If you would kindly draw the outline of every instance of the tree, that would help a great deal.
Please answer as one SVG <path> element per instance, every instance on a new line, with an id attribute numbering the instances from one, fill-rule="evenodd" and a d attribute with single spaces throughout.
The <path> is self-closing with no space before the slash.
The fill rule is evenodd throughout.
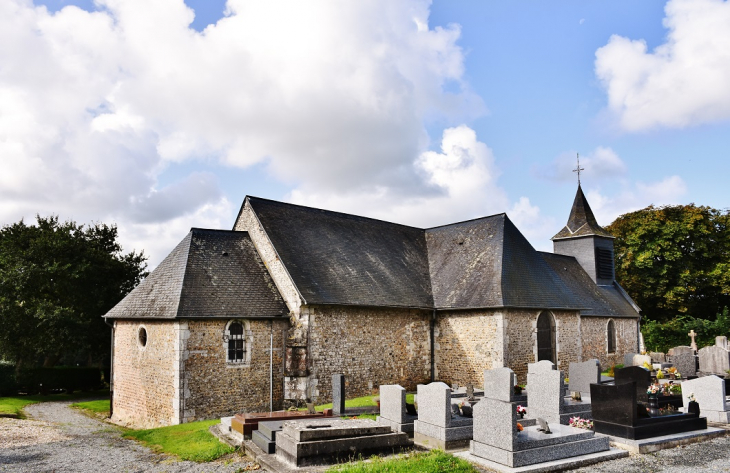
<path id="1" fill-rule="evenodd" d="M 712 208 L 690 204 L 656 208 L 652 206 L 620 216 L 606 229 L 615 236 L 616 279 L 634 299 L 648 319 L 662 322 L 683 314 L 702 319 L 713 319 L 730 304 L 730 213 Z"/>
<path id="2" fill-rule="evenodd" d="M 47 366 L 52 366 L 62 357 L 77 357 L 84 354 L 89 361 L 99 362 L 108 355 L 110 344 L 109 328 L 101 318 L 146 276 L 146 258 L 142 252 L 122 253 L 116 226 L 99 223 L 86 227 L 71 221 L 59 223 L 58 217 L 43 218 L 37 215 L 37 225 L 26 225 L 23 221 L 0 228 L 0 356 L 19 364 L 33 364 L 40 360 Z"/>

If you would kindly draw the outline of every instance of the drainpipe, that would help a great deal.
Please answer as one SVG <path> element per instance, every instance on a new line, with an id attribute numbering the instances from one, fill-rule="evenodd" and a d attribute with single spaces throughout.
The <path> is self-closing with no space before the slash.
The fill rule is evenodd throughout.
<path id="1" fill-rule="evenodd" d="M 270 322 L 270 380 L 270 412 L 274 411 L 273 410 L 273 319 Z"/>
<path id="2" fill-rule="evenodd" d="M 115 341 L 114 337 L 115 331 L 115 322 L 110 323 L 105 317 L 104 322 L 111 327 L 111 343 L 110 366 L 110 374 L 109 378 L 110 392 L 110 419 L 113 414 L 113 410 L 114 376 L 114 347 Z"/>
<path id="3" fill-rule="evenodd" d="M 432 312 L 432 316 L 430 320 L 430 360 L 431 382 L 435 382 L 435 338 L 434 340 L 436 317 L 436 311 L 435 308 Z"/>

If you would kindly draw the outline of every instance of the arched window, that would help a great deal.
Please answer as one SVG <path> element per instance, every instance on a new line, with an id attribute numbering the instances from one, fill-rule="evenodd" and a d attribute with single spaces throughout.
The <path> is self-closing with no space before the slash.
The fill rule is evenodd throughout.
<path id="1" fill-rule="evenodd" d="M 239 322 L 231 322 L 227 330 L 228 342 L 228 346 L 227 361 L 231 363 L 244 363 L 246 360 L 246 344 L 244 326 Z"/>
<path id="2" fill-rule="evenodd" d="M 548 311 L 543 311 L 539 316 L 537 320 L 537 361 L 547 360 L 556 363 L 556 355 L 555 351 L 556 345 L 556 337 L 555 322 L 553 316 Z"/>
<path id="3" fill-rule="evenodd" d="M 616 334 L 615 325 L 613 320 L 609 320 L 607 327 L 607 352 L 610 354 L 615 353 L 616 349 Z"/>

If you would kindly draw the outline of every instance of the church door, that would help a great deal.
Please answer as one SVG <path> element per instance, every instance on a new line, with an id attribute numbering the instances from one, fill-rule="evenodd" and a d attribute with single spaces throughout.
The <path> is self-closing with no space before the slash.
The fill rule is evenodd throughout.
<path id="1" fill-rule="evenodd" d="M 556 337 L 555 323 L 552 315 L 549 312 L 545 311 L 539 315 L 537 322 L 537 361 L 547 360 L 556 363 L 555 349 L 556 343 L 555 341 Z"/>

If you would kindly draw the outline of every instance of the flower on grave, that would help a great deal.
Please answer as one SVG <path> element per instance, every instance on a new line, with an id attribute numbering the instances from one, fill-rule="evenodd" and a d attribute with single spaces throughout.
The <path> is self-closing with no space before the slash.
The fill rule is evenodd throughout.
<path id="1" fill-rule="evenodd" d="M 519 423 L 517 423 L 516 426 L 517 430 L 520 432 L 524 430 L 523 426 Z"/>
<path id="2" fill-rule="evenodd" d="M 593 422 L 587 419 L 584 419 L 576 416 L 569 419 L 569 425 L 572 427 L 579 428 L 587 430 L 593 430 Z"/>
<path id="3" fill-rule="evenodd" d="M 526 415 L 527 412 L 525 407 L 521 405 L 518 405 L 516 409 L 517 414 Z"/>
<path id="4" fill-rule="evenodd" d="M 681 375 L 678 371 L 674 373 L 676 374 L 675 375 L 676 379 L 681 379 Z"/>
<path id="5" fill-rule="evenodd" d="M 690 393 L 687 397 L 688 401 L 691 402 L 696 402 L 696 401 L 694 393 Z"/>
<path id="6" fill-rule="evenodd" d="M 657 369 L 657 373 L 656 375 L 657 379 L 663 379 L 665 377 L 663 372 L 660 368 L 658 371 Z"/>
<path id="7" fill-rule="evenodd" d="M 643 369 L 644 368 L 650 371 L 652 370 L 652 367 L 648 362 L 644 361 L 643 365 Z"/>
<path id="8" fill-rule="evenodd" d="M 649 386 L 647 390 L 647 394 L 651 395 L 653 394 L 657 394 L 657 393 L 660 389 L 659 385 L 653 384 Z"/>

